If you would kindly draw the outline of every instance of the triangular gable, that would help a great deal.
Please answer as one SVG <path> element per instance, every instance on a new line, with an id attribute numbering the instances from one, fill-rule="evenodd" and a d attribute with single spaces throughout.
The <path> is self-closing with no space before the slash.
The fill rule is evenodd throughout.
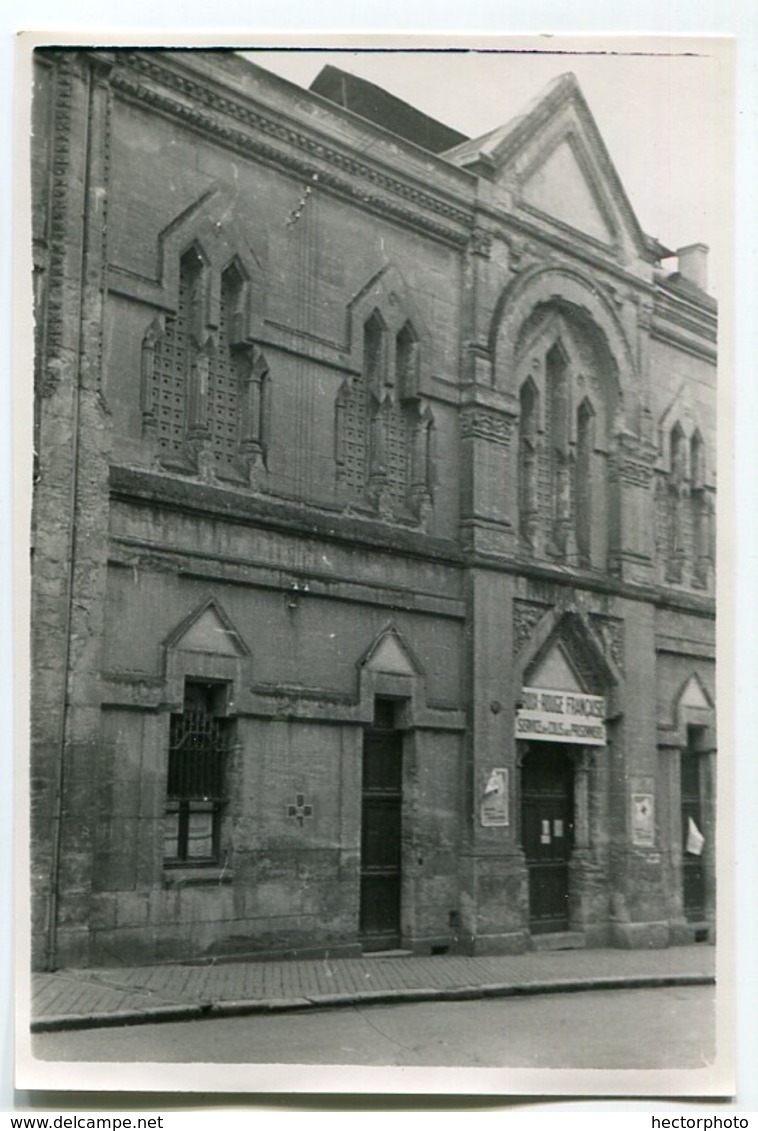
<path id="1" fill-rule="evenodd" d="M 226 614 L 213 600 L 209 600 L 184 619 L 164 643 L 165 650 L 206 653 L 218 656 L 249 656 L 249 651 Z"/>
<path id="2" fill-rule="evenodd" d="M 619 676 L 611 658 L 605 655 L 602 644 L 583 612 L 571 605 L 550 610 L 537 625 L 529 641 L 520 656 L 520 668 L 523 685 L 533 687 L 541 686 L 559 691 L 578 691 L 586 693 L 604 694 L 619 682 Z"/>
<path id="3" fill-rule="evenodd" d="M 234 640 L 214 609 L 208 609 L 189 629 L 175 646 L 183 650 L 205 652 L 226 655 L 238 655 L 238 649 Z"/>
<path id="4" fill-rule="evenodd" d="M 388 672 L 395 674 L 411 675 L 415 674 L 413 667 L 407 655 L 400 645 L 396 637 L 388 635 L 381 642 L 375 652 L 366 664 L 366 670 Z"/>
<path id="5" fill-rule="evenodd" d="M 373 643 L 361 661 L 361 666 L 367 671 L 398 675 L 413 676 L 421 674 L 421 668 L 411 650 L 393 626 L 384 630 Z"/>
<path id="6" fill-rule="evenodd" d="M 679 700 L 679 707 L 686 707 L 711 711 L 712 704 L 707 696 L 703 687 L 697 676 L 693 674 L 688 681 L 684 688 Z"/>
<path id="7" fill-rule="evenodd" d="M 606 246 L 626 245 L 642 259 L 656 263 L 660 253 L 643 233 L 590 110 L 573 74 L 566 74 L 553 81 L 524 114 L 480 138 L 467 141 L 443 154 L 447 160 L 493 181 L 507 193 L 508 207 L 549 218 L 562 230 L 568 228 Z"/>
<path id="8" fill-rule="evenodd" d="M 582 693 L 583 689 L 563 649 L 560 645 L 554 645 L 530 673 L 530 682 L 532 686 L 559 691 Z"/>
<path id="9" fill-rule="evenodd" d="M 362 348 L 361 328 L 374 309 L 379 309 L 388 329 L 394 336 L 406 322 L 410 321 L 422 348 L 422 357 L 428 358 L 432 338 L 410 287 L 395 264 L 387 264 L 374 274 L 351 299 L 347 308 L 347 341 L 353 352 Z"/>
<path id="10" fill-rule="evenodd" d="M 585 174 L 581 168 L 574 149 L 569 140 L 564 139 L 555 148 L 523 181 L 521 197 L 522 202 L 535 210 L 560 221 L 604 243 L 612 243 L 613 232 Z"/>

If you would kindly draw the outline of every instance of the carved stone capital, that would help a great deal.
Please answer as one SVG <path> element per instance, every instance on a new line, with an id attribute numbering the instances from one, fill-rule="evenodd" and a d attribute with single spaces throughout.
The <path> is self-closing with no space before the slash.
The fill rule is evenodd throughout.
<path id="1" fill-rule="evenodd" d="M 469 241 L 469 249 L 471 254 L 485 259 L 489 259 L 491 255 L 493 239 L 492 233 L 477 225 L 472 232 Z"/>
<path id="2" fill-rule="evenodd" d="M 509 447 L 512 431 L 512 419 L 497 412 L 480 406 L 463 409 L 460 416 L 461 438 L 465 440 L 470 439 L 481 439 L 505 447 Z"/>

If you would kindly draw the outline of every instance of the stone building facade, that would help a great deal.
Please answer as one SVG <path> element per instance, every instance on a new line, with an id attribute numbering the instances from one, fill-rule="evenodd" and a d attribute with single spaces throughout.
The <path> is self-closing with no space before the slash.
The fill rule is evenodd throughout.
<path id="1" fill-rule="evenodd" d="M 706 292 L 704 247 L 681 248 L 675 272 L 661 266 L 673 253 L 642 232 L 575 78 L 565 74 L 522 117 L 479 139 L 464 138 L 385 95 L 375 122 L 359 79 L 340 84 L 330 71 L 307 93 L 229 52 L 46 50 L 35 59 L 33 187 L 36 318 L 33 590 L 32 841 L 34 963 L 39 967 L 396 948 L 423 953 L 517 951 L 540 945 L 660 946 L 714 937 L 714 686 L 715 304 Z"/>

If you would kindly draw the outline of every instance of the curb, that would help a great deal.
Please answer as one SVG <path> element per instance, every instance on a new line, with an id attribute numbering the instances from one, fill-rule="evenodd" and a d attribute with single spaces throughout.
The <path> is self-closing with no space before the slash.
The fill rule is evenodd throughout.
<path id="1" fill-rule="evenodd" d="M 66 1014 L 37 1018 L 31 1022 L 30 1031 L 35 1033 L 135 1025 L 302 1011 L 310 1009 L 329 1009 L 349 1006 L 440 1001 L 457 1001 L 591 991 L 655 988 L 695 985 L 714 985 L 716 980 L 713 974 L 670 974 L 609 977 L 587 980 L 573 979 L 522 983 L 500 983 L 442 988 L 395 989 L 316 995 L 305 997 L 235 1000 L 133 1009 L 95 1014 Z"/>

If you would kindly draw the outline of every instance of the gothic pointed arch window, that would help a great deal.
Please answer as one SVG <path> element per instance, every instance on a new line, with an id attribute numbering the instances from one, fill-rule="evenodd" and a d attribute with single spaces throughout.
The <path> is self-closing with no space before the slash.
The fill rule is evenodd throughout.
<path id="1" fill-rule="evenodd" d="M 570 397 L 569 358 L 561 342 L 556 340 L 547 353 L 545 362 L 546 370 L 546 430 L 548 438 L 548 471 L 550 482 L 550 497 L 552 502 L 551 547 L 556 556 L 565 557 L 568 546 L 568 536 L 572 521 L 572 486 L 570 440 Z"/>
<path id="2" fill-rule="evenodd" d="M 693 576 L 696 583 L 702 585 L 707 582 L 711 540 L 710 521 L 710 506 L 706 488 L 705 445 L 700 431 L 696 428 L 690 440 L 690 504 L 692 515 Z"/>
<path id="3" fill-rule="evenodd" d="M 148 423 L 154 425 L 157 449 L 166 463 L 187 461 L 187 431 L 190 420 L 189 382 L 202 337 L 205 260 L 199 248 L 194 244 L 181 257 L 179 267 L 178 302 L 176 312 L 166 316 L 161 333 L 151 335 L 153 388 L 149 407 L 151 417 Z"/>
<path id="4" fill-rule="evenodd" d="M 363 336 L 364 379 L 368 395 L 369 429 L 368 482 L 369 488 L 379 492 L 385 491 L 391 484 L 390 462 L 396 459 L 397 438 L 391 424 L 393 401 L 388 371 L 387 330 L 386 324 L 378 310 L 374 310 L 364 325 Z"/>
<path id="5" fill-rule="evenodd" d="M 219 471 L 230 470 L 239 453 L 239 431 L 240 403 L 239 374 L 234 355 L 235 332 L 244 280 L 237 265 L 232 263 L 222 275 L 219 316 L 217 347 L 208 385 L 208 407 L 207 416 L 209 447 Z"/>
<path id="6" fill-rule="evenodd" d="M 538 487 L 538 426 L 539 392 L 530 377 L 521 386 L 519 398 L 520 404 L 518 460 L 519 520 L 519 531 L 523 541 L 529 549 L 534 549 L 539 510 Z"/>
<path id="7" fill-rule="evenodd" d="M 382 397 L 387 376 L 387 336 L 386 325 L 379 311 L 375 309 L 366 321 L 363 328 L 363 354 L 364 362 L 363 367 L 367 385 L 370 393 L 378 399 Z"/>
<path id="8" fill-rule="evenodd" d="M 681 581 L 686 553 L 685 538 L 685 509 L 684 505 L 688 487 L 687 478 L 687 440 L 682 426 L 678 420 L 673 426 L 669 435 L 669 470 L 668 485 L 669 505 L 668 509 L 669 529 L 668 580 Z"/>
<path id="9" fill-rule="evenodd" d="M 593 473 L 593 456 L 595 445 L 595 411 L 589 398 L 585 397 L 579 407 L 577 414 L 576 449 L 574 504 L 576 544 L 580 564 L 590 566 L 592 562 Z"/>
<path id="10" fill-rule="evenodd" d="M 179 261 L 176 311 L 154 320 L 143 339 L 142 354 L 143 432 L 154 438 L 156 454 L 162 464 L 189 474 L 198 472 L 208 477 L 248 482 L 253 465 L 266 466 L 270 405 L 269 369 L 265 357 L 249 337 L 249 275 L 236 256 L 224 266 L 212 265 L 197 241 L 182 254 Z"/>
<path id="11" fill-rule="evenodd" d="M 335 457 L 337 481 L 343 492 L 359 497 L 364 504 L 389 518 L 410 521 L 421 519 L 432 499 L 435 425 L 432 412 L 419 395 L 419 375 L 421 352 L 419 337 L 410 318 L 401 323 L 395 310 L 387 316 L 376 306 L 363 321 L 361 370 L 344 381 L 338 392 L 335 403 Z"/>
<path id="12" fill-rule="evenodd" d="M 418 393 L 419 363 L 420 348 L 417 335 L 411 321 L 406 321 L 396 336 L 396 361 L 395 365 L 398 395 L 401 400 L 417 397 Z"/>

